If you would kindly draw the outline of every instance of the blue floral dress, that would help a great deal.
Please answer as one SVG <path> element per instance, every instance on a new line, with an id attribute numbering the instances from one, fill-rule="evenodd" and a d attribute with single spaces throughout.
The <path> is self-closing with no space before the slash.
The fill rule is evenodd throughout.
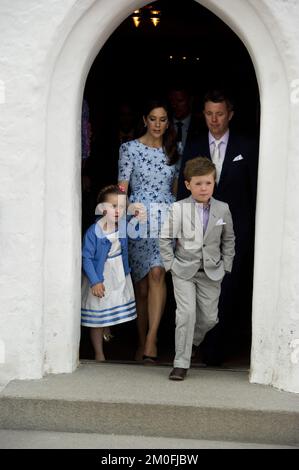
<path id="1" fill-rule="evenodd" d="M 140 280 L 146 276 L 152 267 L 157 266 L 163 266 L 163 262 L 160 254 L 158 238 L 161 224 L 171 203 L 175 202 L 175 198 L 172 193 L 172 189 L 174 181 L 178 176 L 179 170 L 179 162 L 171 166 L 167 165 L 167 158 L 162 148 L 147 147 L 137 139 L 122 144 L 120 148 L 119 168 L 118 181 L 129 181 L 131 193 L 129 198 L 130 202 L 138 202 L 143 203 L 147 210 L 148 223 L 147 226 L 147 233 L 140 238 L 136 239 L 129 239 L 129 256 L 133 279 L 135 282 Z"/>

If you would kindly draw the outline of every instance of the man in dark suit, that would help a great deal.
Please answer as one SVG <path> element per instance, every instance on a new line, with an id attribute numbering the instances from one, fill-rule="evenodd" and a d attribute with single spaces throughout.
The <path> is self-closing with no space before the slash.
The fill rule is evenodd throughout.
<path id="1" fill-rule="evenodd" d="M 197 156 L 205 156 L 212 159 L 216 167 L 217 173 L 217 185 L 214 192 L 214 197 L 229 204 L 232 215 L 236 240 L 236 253 L 232 273 L 226 275 L 222 283 L 222 291 L 219 303 L 219 324 L 208 334 L 203 347 L 204 362 L 210 365 L 220 365 L 223 361 L 225 353 L 231 344 L 247 340 L 250 341 L 252 284 L 253 272 L 254 238 L 255 208 L 256 196 L 258 149 L 257 144 L 249 139 L 233 133 L 229 128 L 230 122 L 234 115 L 233 106 L 229 98 L 222 91 L 213 91 L 206 94 L 204 98 L 204 115 L 208 132 L 189 142 L 184 149 L 178 185 L 178 200 L 187 197 L 183 175 L 183 171 L 186 161 Z M 195 327 L 194 341 L 196 347 L 196 329 Z"/>
<path id="2" fill-rule="evenodd" d="M 177 84 L 169 90 L 168 95 L 169 100 L 173 114 L 173 121 L 177 136 L 178 150 L 181 156 L 184 152 L 185 147 L 188 147 L 195 137 L 199 135 L 200 128 L 198 120 L 192 113 L 192 98 L 188 89 L 181 84 Z"/>

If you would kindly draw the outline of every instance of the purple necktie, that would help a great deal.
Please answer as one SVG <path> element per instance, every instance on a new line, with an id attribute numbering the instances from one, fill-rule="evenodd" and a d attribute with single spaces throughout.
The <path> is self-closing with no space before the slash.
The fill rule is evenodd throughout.
<path id="1" fill-rule="evenodd" d="M 209 205 L 204 205 L 203 208 L 203 233 L 205 234 L 207 228 L 209 217 Z"/>

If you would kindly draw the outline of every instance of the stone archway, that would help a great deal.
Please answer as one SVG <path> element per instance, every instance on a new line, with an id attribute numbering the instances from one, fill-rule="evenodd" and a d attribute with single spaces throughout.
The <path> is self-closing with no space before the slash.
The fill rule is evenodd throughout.
<path id="1" fill-rule="evenodd" d="M 112 10 L 110 0 L 89 1 L 89 6 L 76 11 L 77 17 L 65 23 L 52 77 L 47 112 L 46 214 L 45 290 L 45 355 L 44 372 L 60 373 L 73 371 L 77 367 L 80 327 L 80 248 L 81 244 L 80 231 L 80 115 L 84 84 L 91 65 L 101 47 L 116 28 L 133 10 L 151 2 L 142 0 L 116 0 Z M 282 60 L 270 34 L 259 13 L 260 2 L 228 0 L 201 0 L 200 3 L 221 18 L 241 39 L 250 53 L 259 83 L 261 104 L 261 126 L 259 174 L 253 304 L 253 332 L 251 374 L 251 381 L 266 384 L 272 384 L 289 390 L 288 380 L 275 363 L 275 352 L 278 347 L 278 338 L 275 331 L 277 319 L 280 290 L 280 274 L 283 239 L 284 209 L 284 187 L 279 194 L 273 189 L 272 180 L 286 181 L 287 140 L 288 136 L 287 120 L 281 120 L 280 116 L 289 114 L 288 84 Z M 273 231 L 273 212 L 268 210 L 275 206 L 275 219 L 278 229 Z M 287 348 L 286 341 L 279 346 Z"/>

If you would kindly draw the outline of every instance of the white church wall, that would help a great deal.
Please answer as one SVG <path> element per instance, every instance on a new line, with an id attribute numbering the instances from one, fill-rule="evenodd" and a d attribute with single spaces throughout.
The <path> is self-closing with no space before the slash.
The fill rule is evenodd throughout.
<path id="1" fill-rule="evenodd" d="M 253 303 L 253 333 L 250 381 L 259 383 L 270 384 L 285 390 L 299 392 L 299 362 L 298 265 L 298 219 L 299 213 L 296 209 L 296 187 L 299 181 L 298 166 L 299 145 L 296 135 L 298 131 L 299 101 L 299 71 L 298 30 L 296 26 L 299 18 L 299 10 L 297 1 L 265 0 L 251 0 L 247 2 L 231 2 L 231 6 L 234 10 L 233 15 L 227 22 L 243 41 L 249 52 L 254 64 L 260 89 L 261 107 L 261 130 L 259 176 L 257 209 L 254 292 Z M 251 15 L 242 14 L 241 10 L 245 3 L 251 6 L 258 16 L 253 22 Z M 215 12 L 224 3 L 204 1 L 204 5 L 215 3 Z M 228 9 L 219 15 L 224 19 L 230 16 L 232 9 Z M 236 23 L 238 7 L 240 21 Z"/>
<path id="2" fill-rule="evenodd" d="M 0 65 L 0 78 L 5 88 L 5 96 L 1 103 L 0 123 L 1 133 L 0 148 L 1 170 L 0 201 L 0 235 L 1 251 L 0 279 L 1 314 L 0 319 L 0 337 L 5 353 L 5 359 L 0 366 L 1 382 L 14 377 L 31 378 L 39 377 L 43 374 L 44 352 L 44 244 L 45 197 L 46 137 L 47 102 L 54 57 L 53 52 L 59 38 L 59 30 L 66 14 L 73 5 L 75 1 L 38 2 L 34 0 L 22 1 L 4 1 L 0 4 Z"/>
<path id="3" fill-rule="evenodd" d="M 0 144 L 1 171 L 0 176 L 0 226 L 1 236 L 0 295 L 1 299 L 0 338 L 5 350 L 5 361 L 0 366 L 0 382 L 12 378 L 37 378 L 48 372 L 70 372 L 77 367 L 80 327 L 80 116 L 83 89 L 88 71 L 101 46 L 128 14 L 149 2 L 121 0 L 106 0 L 27 0 L 2 0 L 0 7 L 0 81 L 5 87 L 5 99 L 3 103 L 3 86 L 0 95 L 0 127 L 3 135 Z M 298 34 L 296 28 L 299 18 L 297 2 L 276 0 L 201 0 L 202 4 L 220 16 L 240 37 L 250 52 L 256 71 L 262 100 L 261 153 L 259 175 L 253 320 L 253 339 L 251 381 L 274 385 L 282 389 L 299 392 L 298 358 L 295 343 L 299 336 L 298 300 L 299 292 L 298 277 L 299 212 L 296 207 L 296 191 L 299 181 L 297 129 L 299 124 L 297 82 L 299 71 Z"/>
<path id="4" fill-rule="evenodd" d="M 49 183 L 46 193 L 47 209 L 46 232 L 51 231 L 52 226 L 58 226 L 62 229 L 46 240 L 46 266 L 45 273 L 47 286 L 45 308 L 46 335 L 45 350 L 46 357 L 45 364 L 45 372 L 70 372 L 77 366 L 79 345 L 81 284 L 81 226 L 79 217 L 81 196 L 80 175 L 80 120 L 83 91 L 87 75 L 94 59 L 102 46 L 116 28 L 136 6 L 138 2 L 125 2 L 127 8 L 123 8 L 124 2 L 120 0 L 115 1 L 113 10 L 109 0 L 93 1 L 92 8 L 86 10 L 85 15 L 73 27 L 56 63 L 51 85 L 51 90 L 49 98 L 47 132 L 48 138 L 47 155 L 52 156 L 47 159 L 47 179 Z M 52 202 L 57 196 L 57 187 L 64 189 L 64 200 L 58 212 Z M 61 263 L 61 257 L 57 250 L 57 245 L 60 245 L 63 253 L 63 265 L 59 271 L 55 270 L 56 263 Z M 63 173 L 57 175 L 57 162 L 63 162 Z M 57 107 L 61 111 L 59 115 L 60 124 L 57 125 Z M 61 125 L 65 126 L 65 136 L 61 135 Z M 71 177 L 65 185 L 65 173 Z"/>
<path id="5" fill-rule="evenodd" d="M 279 107 L 274 110 L 275 114 L 269 117 L 270 138 L 273 138 L 272 122 L 276 116 L 281 123 L 285 123 L 288 130 L 286 146 L 285 150 L 275 149 L 275 153 L 268 152 L 269 167 L 267 169 L 278 197 L 283 201 L 283 208 L 284 220 L 281 228 L 277 219 L 275 205 L 270 199 L 268 211 L 271 207 L 272 220 L 274 224 L 273 231 L 282 229 L 281 253 L 280 257 L 279 284 L 276 308 L 276 320 L 272 329 L 273 339 L 267 344 L 263 345 L 263 338 L 259 327 L 263 313 L 261 308 L 256 319 L 256 333 L 254 341 L 253 362 L 257 363 L 259 367 L 253 367 L 252 380 L 263 383 L 266 376 L 272 385 L 285 390 L 299 392 L 299 216 L 298 203 L 299 163 L 299 142 L 298 138 L 299 122 L 299 33 L 297 25 L 299 18 L 299 3 L 293 0 L 285 1 L 276 0 L 260 2 L 256 0 L 251 2 L 259 12 L 260 17 L 264 21 L 277 48 L 283 64 L 288 88 L 288 95 L 286 99 L 289 105 L 288 113 Z M 273 155 L 278 159 L 282 159 L 285 166 L 285 185 L 282 186 L 282 174 L 277 174 L 275 179 L 271 171 Z M 270 348 L 273 352 L 273 366 L 271 371 L 268 364 L 263 362 L 263 351 Z M 274 288 L 268 291 L 268 296 L 274 295 Z M 267 266 L 270 272 L 273 265 L 271 260 Z M 261 240 L 261 245 L 264 246 L 266 242 Z M 273 252 L 278 247 L 272 246 Z"/>

